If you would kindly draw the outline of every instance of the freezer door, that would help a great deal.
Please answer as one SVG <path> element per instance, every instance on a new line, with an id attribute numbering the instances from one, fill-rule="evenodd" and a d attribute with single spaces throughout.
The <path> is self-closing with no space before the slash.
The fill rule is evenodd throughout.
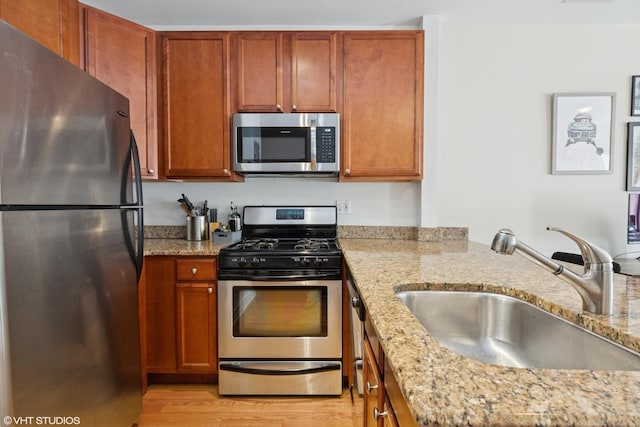
<path id="1" fill-rule="evenodd" d="M 19 417 L 49 416 L 78 417 L 81 426 L 128 426 L 135 422 L 141 410 L 141 381 L 136 273 L 126 234 L 132 232 L 133 210 L 93 210 L 9 212 L 2 212 L 2 244 L 4 252 L 4 275 L 0 277 L 4 297 L 6 346 L 3 350 L 7 360 L 5 368 L 11 378 L 9 395 L 13 408 L 3 413 Z M 125 216 L 127 233 L 122 230 Z"/>
<path id="2" fill-rule="evenodd" d="M 118 205 L 133 202 L 129 146 L 129 104 L 126 98 L 0 20 L 0 101 L 0 205 Z M 124 180 L 126 191 L 121 192 Z"/>

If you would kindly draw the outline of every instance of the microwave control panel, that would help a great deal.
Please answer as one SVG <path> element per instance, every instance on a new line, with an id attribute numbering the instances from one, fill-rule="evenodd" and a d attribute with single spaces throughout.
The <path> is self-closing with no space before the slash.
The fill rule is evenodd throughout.
<path id="1" fill-rule="evenodd" d="M 335 163 L 335 147 L 336 143 L 335 134 L 335 127 L 317 127 L 316 132 L 316 137 L 317 163 Z"/>

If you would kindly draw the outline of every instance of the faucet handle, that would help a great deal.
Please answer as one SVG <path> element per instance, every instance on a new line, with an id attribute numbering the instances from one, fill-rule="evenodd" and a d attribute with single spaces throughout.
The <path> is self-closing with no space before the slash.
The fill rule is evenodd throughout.
<path id="1" fill-rule="evenodd" d="M 573 240 L 579 246 L 586 268 L 588 264 L 603 264 L 610 263 L 612 264 L 613 260 L 609 253 L 587 241 L 571 233 L 559 228 L 553 227 L 547 227 L 547 230 L 554 231 L 561 233 Z"/>

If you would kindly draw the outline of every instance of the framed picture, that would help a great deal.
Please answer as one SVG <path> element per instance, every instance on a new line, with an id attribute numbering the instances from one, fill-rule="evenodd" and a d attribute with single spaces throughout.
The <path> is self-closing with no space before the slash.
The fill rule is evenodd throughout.
<path id="1" fill-rule="evenodd" d="M 634 191 L 640 191 L 640 122 L 628 122 L 627 149 L 627 191 L 631 192 Z"/>
<path id="2" fill-rule="evenodd" d="M 552 159 L 551 174 L 603 174 L 612 173 L 612 152 L 615 93 L 555 93 L 553 97 Z"/>
<path id="3" fill-rule="evenodd" d="M 631 116 L 640 116 L 640 75 L 632 76 L 632 82 L 631 103 Z"/>

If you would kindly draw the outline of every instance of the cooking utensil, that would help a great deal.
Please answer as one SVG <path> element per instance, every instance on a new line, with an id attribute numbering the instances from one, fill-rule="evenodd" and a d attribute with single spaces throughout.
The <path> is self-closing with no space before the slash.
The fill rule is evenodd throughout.
<path id="1" fill-rule="evenodd" d="M 184 202 L 190 211 L 195 214 L 192 216 L 197 216 L 196 208 L 195 207 L 184 193 L 181 194 L 181 195 Z"/>
<path id="2" fill-rule="evenodd" d="M 242 223 L 241 219 L 240 214 L 238 214 L 236 206 L 231 201 L 231 207 L 230 205 L 231 212 L 229 216 L 229 228 L 232 232 L 236 231 L 240 231 L 242 228 Z"/>
<path id="3" fill-rule="evenodd" d="M 188 216 L 195 216 L 191 210 L 190 211 L 186 204 L 182 203 L 181 202 L 180 206 L 183 212 Z"/>
<path id="4" fill-rule="evenodd" d="M 203 205 L 202 209 L 200 213 L 201 215 L 206 217 L 207 219 L 207 221 L 209 221 L 208 214 L 209 210 L 208 205 L 208 200 L 205 200 L 203 204 Z"/>

